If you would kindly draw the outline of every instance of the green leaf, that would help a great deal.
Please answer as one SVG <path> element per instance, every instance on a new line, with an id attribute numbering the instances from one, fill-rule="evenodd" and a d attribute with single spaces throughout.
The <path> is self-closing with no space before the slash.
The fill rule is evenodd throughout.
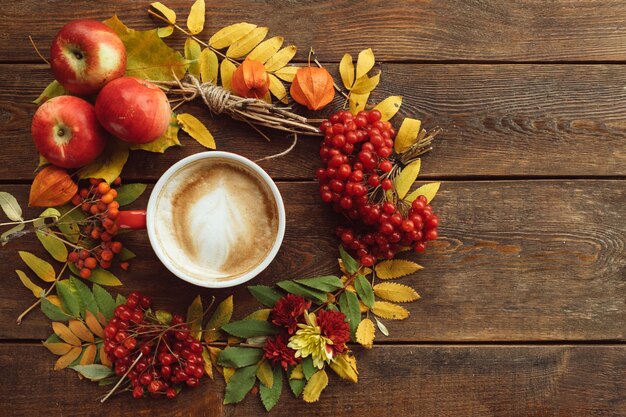
<path id="1" fill-rule="evenodd" d="M 39 240 L 51 256 L 56 260 L 60 262 L 66 262 L 68 255 L 68 250 L 65 244 L 60 240 L 56 237 L 50 229 L 45 229 L 41 230 L 37 230 L 36 235 Z"/>
<path id="2" fill-rule="evenodd" d="M 201 47 L 199 43 L 192 38 L 188 37 L 185 42 L 184 47 L 185 59 L 189 62 L 189 66 L 188 70 L 190 74 L 198 78 L 200 77 L 200 67 L 199 58 L 201 54 Z"/>
<path id="3" fill-rule="evenodd" d="M 127 299 L 123 295 L 118 293 L 116 296 L 115 301 L 116 306 L 118 306 L 126 303 Z"/>
<path id="4" fill-rule="evenodd" d="M 340 310 L 346 315 L 347 320 L 350 325 L 351 332 L 351 336 L 354 341 L 355 337 L 355 333 L 361 318 L 360 308 L 357 296 L 353 292 L 345 291 L 340 297 L 339 302 L 340 306 Z"/>
<path id="5" fill-rule="evenodd" d="M 305 286 L 297 283 L 293 281 L 281 281 L 276 284 L 277 286 L 290 293 L 302 296 L 318 303 L 322 303 L 327 300 L 327 296 L 325 292 L 317 290 L 312 289 Z"/>
<path id="6" fill-rule="evenodd" d="M 359 274 L 355 281 L 355 287 L 358 295 L 367 307 L 372 308 L 375 302 L 375 298 L 373 290 L 371 284 L 364 276 Z"/>
<path id="7" fill-rule="evenodd" d="M 19 204 L 14 196 L 9 193 L 0 191 L 0 206 L 8 218 L 13 221 L 23 221 L 22 214 L 22 210 Z"/>
<path id="8" fill-rule="evenodd" d="M 121 286 L 122 282 L 109 271 L 102 268 L 98 268 L 94 270 L 93 269 L 88 281 L 98 284 L 106 286 Z"/>
<path id="9" fill-rule="evenodd" d="M 264 353 L 262 349 L 255 348 L 233 347 L 228 347 L 220 352 L 217 363 L 222 366 L 234 368 L 239 368 L 255 364 L 261 361 Z"/>
<path id="10" fill-rule="evenodd" d="M 119 143 L 120 141 L 115 142 L 111 141 L 105 150 L 96 160 L 82 168 L 78 172 L 78 179 L 98 178 L 103 179 L 109 183 L 113 182 L 116 178 L 120 176 L 122 170 L 128 159 L 129 154 L 129 150 L 126 144 Z"/>
<path id="11" fill-rule="evenodd" d="M 167 81 L 173 81 L 175 78 L 182 79 L 185 74 L 188 64 L 181 54 L 168 46 L 159 36 L 156 29 L 143 31 L 129 29 L 115 16 L 103 22 L 116 32 L 124 44 L 127 56 L 126 75 L 133 76 L 148 80 Z"/>
<path id="12" fill-rule="evenodd" d="M 124 206 L 129 204 L 133 202 L 143 194 L 147 187 L 147 184 L 136 183 L 134 184 L 129 184 L 123 185 L 116 189 L 117 193 L 116 201 L 118 202 L 120 206 Z"/>
<path id="13" fill-rule="evenodd" d="M 252 389 L 256 380 L 256 375 L 257 365 L 251 365 L 236 370 L 235 372 L 226 386 L 224 400 L 224 404 L 230 404 L 237 403 L 243 400 L 248 392 Z"/>
<path id="14" fill-rule="evenodd" d="M 57 293 L 65 310 L 69 312 L 73 317 L 79 317 L 81 313 L 81 309 L 80 302 L 78 296 L 74 292 L 71 287 L 70 281 L 66 279 L 57 282 Z"/>
<path id="15" fill-rule="evenodd" d="M 278 333 L 279 329 L 268 321 L 260 320 L 240 320 L 222 326 L 221 328 L 228 333 L 237 337 L 244 338 L 272 335 Z"/>
<path id="16" fill-rule="evenodd" d="M 41 298 L 41 310 L 50 320 L 55 321 L 67 321 L 74 318 L 64 312 L 57 306 L 45 298 Z"/>
<path id="17" fill-rule="evenodd" d="M 303 379 L 301 380 L 293 379 L 289 379 L 288 382 L 291 390 L 295 397 L 298 398 L 302 393 L 306 385 L 307 381 Z"/>
<path id="18" fill-rule="evenodd" d="M 68 95 L 70 93 L 57 81 L 55 80 L 50 83 L 33 103 L 39 105 L 48 100 L 55 97 L 64 95 Z"/>
<path id="19" fill-rule="evenodd" d="M 69 279 L 71 288 L 76 295 L 79 299 L 81 306 L 81 316 L 85 317 L 85 311 L 87 310 L 91 312 L 95 316 L 97 316 L 99 309 L 94 296 L 92 292 L 86 284 L 81 280 L 71 276 Z"/>
<path id="20" fill-rule="evenodd" d="M 265 285 L 257 285 L 253 286 L 247 286 L 248 291 L 252 294 L 255 299 L 265 306 L 272 308 L 276 302 L 281 298 L 281 294 L 273 288 Z"/>
<path id="21" fill-rule="evenodd" d="M 205 342 L 211 342 L 220 338 L 223 334 L 220 329 L 225 324 L 229 322 L 232 316 L 234 307 L 233 302 L 233 296 L 231 295 L 222 301 L 217 307 L 205 326 Z"/>
<path id="22" fill-rule="evenodd" d="M 140 150 L 157 153 L 164 153 L 169 147 L 180 145 L 178 137 L 179 126 L 176 119 L 176 114 L 172 112 L 169 125 L 166 131 L 162 136 L 151 142 L 145 144 L 135 145 L 131 145 L 131 150 Z"/>
<path id="23" fill-rule="evenodd" d="M 338 277 L 334 276 L 322 276 L 314 278 L 302 279 L 293 280 L 296 282 L 311 288 L 326 292 L 332 292 L 337 290 L 343 288 L 343 283 Z"/>
<path id="24" fill-rule="evenodd" d="M 351 256 L 346 252 L 344 248 L 340 244 L 339 248 L 340 256 L 343 262 L 345 269 L 349 272 L 347 273 L 354 274 L 358 269 L 358 262 Z"/>
<path id="25" fill-rule="evenodd" d="M 282 370 L 280 366 L 275 366 L 273 369 L 273 383 L 270 389 L 261 383 L 259 388 L 261 400 L 265 408 L 268 412 L 277 404 L 282 392 L 283 379 L 282 376 Z"/>
<path id="26" fill-rule="evenodd" d="M 53 266 L 47 262 L 31 253 L 23 251 L 18 251 L 19 255 L 29 268 L 41 279 L 46 282 L 53 282 L 55 279 L 55 272 Z"/>
<path id="27" fill-rule="evenodd" d="M 93 294 L 96 302 L 99 309 L 107 320 L 109 320 L 113 317 L 116 304 L 113 298 L 110 293 L 103 288 L 97 284 L 93 284 Z"/>
<path id="28" fill-rule="evenodd" d="M 60 219 L 56 226 L 63 234 L 67 240 L 73 243 L 77 243 L 80 238 L 80 230 L 79 223 L 83 221 L 87 218 L 86 214 L 81 210 L 70 205 L 65 205 L 57 208 L 61 214 Z"/>
<path id="29" fill-rule="evenodd" d="M 123 247 L 121 251 L 118 255 L 119 260 L 122 262 L 127 261 L 136 257 L 136 254 L 125 247 Z"/>
<path id="30" fill-rule="evenodd" d="M 169 324 L 172 321 L 173 317 L 171 313 L 167 311 L 163 310 L 158 310 L 155 312 L 155 316 L 158 321 L 165 324 Z"/>
<path id="31" fill-rule="evenodd" d="M 202 320 L 204 312 L 202 302 L 200 295 L 198 295 L 189 306 L 187 310 L 187 315 L 186 319 L 190 326 L 192 335 L 196 340 L 200 340 L 202 335 Z"/>
<path id="32" fill-rule="evenodd" d="M 313 363 L 312 356 L 307 356 L 307 357 L 303 359 L 301 363 L 303 372 L 306 379 L 308 381 L 317 370 Z"/>
<path id="33" fill-rule="evenodd" d="M 103 365 L 97 364 L 93 364 L 89 365 L 77 365 L 70 367 L 84 377 L 92 381 L 99 381 L 114 375 L 114 373 L 112 369 Z"/>

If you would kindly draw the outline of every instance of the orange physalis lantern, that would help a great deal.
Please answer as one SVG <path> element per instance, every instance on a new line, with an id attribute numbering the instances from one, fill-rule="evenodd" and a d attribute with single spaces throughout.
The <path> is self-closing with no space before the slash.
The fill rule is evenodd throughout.
<path id="1" fill-rule="evenodd" d="M 290 89 L 291 97 L 297 102 L 305 106 L 311 110 L 319 110 L 331 102 L 335 94 L 333 82 L 333 78 L 327 70 L 323 68 L 313 67 L 301 67 L 297 72 Z"/>
<path id="2" fill-rule="evenodd" d="M 262 99 L 267 93 L 269 89 L 270 81 L 269 76 L 263 64 L 258 61 L 250 59 L 245 59 L 241 65 L 235 70 L 232 76 L 232 90 L 238 95 L 242 97 Z"/>

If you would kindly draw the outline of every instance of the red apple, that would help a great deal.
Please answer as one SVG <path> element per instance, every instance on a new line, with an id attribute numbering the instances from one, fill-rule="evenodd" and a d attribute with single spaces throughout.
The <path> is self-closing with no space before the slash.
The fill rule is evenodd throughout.
<path id="1" fill-rule="evenodd" d="M 41 155 L 54 165 L 64 168 L 77 168 L 88 164 L 97 158 L 103 151 L 106 141 L 106 134 L 97 121 L 94 106 L 80 98 L 72 96 L 60 96 L 48 100 L 37 109 L 32 121 L 31 130 L 35 145 Z"/>
<path id="2" fill-rule="evenodd" d="M 125 141 L 135 144 L 142 144 L 151 142 L 163 135 L 169 126 L 171 114 L 171 108 L 166 95 L 160 88 L 149 82 L 139 78 L 126 76 L 112 81 L 101 90 L 97 97 L 95 106 L 97 118 L 105 129 L 115 136 Z"/>
<path id="3" fill-rule="evenodd" d="M 103 23 L 93 20 L 74 20 L 63 27 L 54 38 L 51 48 L 51 66 L 55 79 L 66 89 L 73 94 L 86 95 L 95 93 L 108 82 L 123 75 L 126 68 L 126 50 L 121 40 L 115 32 Z"/>

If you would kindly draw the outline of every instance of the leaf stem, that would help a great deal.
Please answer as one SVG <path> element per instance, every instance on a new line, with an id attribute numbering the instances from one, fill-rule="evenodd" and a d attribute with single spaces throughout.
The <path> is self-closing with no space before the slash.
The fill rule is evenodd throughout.
<path id="1" fill-rule="evenodd" d="M 50 62 L 43 56 L 34 42 L 33 38 L 29 35 L 28 37 L 31 44 L 40 58 L 49 66 L 50 66 Z"/>
<path id="2" fill-rule="evenodd" d="M 135 360 L 126 372 L 120 379 L 116 384 L 99 402 L 104 403 L 115 391 L 121 384 L 124 380 L 126 377 L 135 366 L 144 354 L 140 352 L 136 359 Z"/>
<path id="3" fill-rule="evenodd" d="M 42 298 L 47 297 L 54 288 L 62 275 L 66 269 L 69 264 L 66 262 L 52 284 L 44 294 L 34 303 L 22 313 L 19 316 L 16 321 L 18 325 L 20 325 L 24 317 L 36 307 L 41 303 Z"/>

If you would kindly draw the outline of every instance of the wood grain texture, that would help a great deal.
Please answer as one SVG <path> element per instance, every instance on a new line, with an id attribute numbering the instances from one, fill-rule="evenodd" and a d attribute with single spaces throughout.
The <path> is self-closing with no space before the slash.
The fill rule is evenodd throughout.
<path id="1" fill-rule="evenodd" d="M 272 411 L 271 416 L 315 415 L 319 416 L 390 415 L 422 417 L 438 416 L 445 417 L 461 416 L 488 417 L 503 415 L 511 417 L 558 417 L 587 416 L 617 417 L 626 414 L 624 371 L 626 364 L 626 347 L 622 346 L 462 346 L 401 345 L 374 348 L 371 352 L 358 349 L 359 384 L 355 385 L 340 381 L 333 375 L 319 402 L 311 405 L 295 399 L 285 386 L 279 403 Z M 7 417 L 37 416 L 45 406 L 47 416 L 82 417 L 101 415 L 131 416 L 242 416 L 265 415 L 258 396 L 249 394 L 243 403 L 233 406 L 222 406 L 223 382 L 212 382 L 205 379 L 199 388 L 185 391 L 174 401 L 134 400 L 126 393 L 111 398 L 103 405 L 96 400 L 108 390 L 86 381 L 79 381 L 73 371 L 67 370 L 55 372 L 51 370 L 54 356 L 40 346 L 28 345 L 2 344 L 0 348 L 0 362 L 6 383 L 0 384 L 0 414 Z M 30 359 L 15 363 L 16 355 Z"/>
<path id="2" fill-rule="evenodd" d="M 449 341 L 600 340 L 609 341 L 626 340 L 626 205 L 626 191 L 623 181 L 515 181 L 445 182 L 433 204 L 441 220 L 440 237 L 423 256 L 409 256 L 426 268 L 398 282 L 414 286 L 423 299 L 405 305 L 411 313 L 410 320 L 402 322 L 384 321 L 392 333 L 390 337 L 379 336 L 378 342 Z M 316 183 L 279 183 L 286 204 L 287 227 L 283 246 L 273 263 L 255 281 L 270 285 L 278 281 L 336 273 L 337 241 L 331 234 L 337 217 L 319 202 Z M 178 280 L 161 265 L 151 249 L 145 232 L 137 232 L 124 238 L 130 248 L 139 254 L 128 274 L 119 274 L 126 285 L 119 290 L 126 294 L 133 290 L 150 293 L 158 306 L 183 312 L 196 293 L 208 300 L 214 295 L 218 301 L 234 293 L 237 313 L 240 317 L 260 307 L 242 286 L 229 290 L 204 290 Z M 34 237 L 11 243 L 0 250 L 0 272 L 7 282 L 0 296 L 0 338 L 45 338 L 50 331 L 49 322 L 40 312 L 35 312 L 18 327 L 13 320 L 33 300 L 28 290 L 21 286 L 13 271 L 23 265 L 17 254 L 17 249 L 45 253 Z M 1 186 L 2 190 L 15 193 L 20 201 L 25 201 L 27 186 Z M 146 196 L 135 207 L 145 206 Z"/>
<path id="3" fill-rule="evenodd" d="M 321 59 L 338 61 L 345 52 L 355 54 L 363 48 L 372 47 L 381 60 L 429 60 L 568 61 L 626 61 L 626 4 L 620 0 L 602 0 L 590 1 L 560 0 L 548 2 L 533 0 L 508 1 L 460 0 L 429 1 L 423 0 L 392 2 L 382 0 L 358 1 L 354 0 L 324 1 L 298 0 L 287 2 L 278 0 L 260 1 L 240 0 L 225 2 L 210 0 L 207 4 L 207 27 L 199 38 L 206 39 L 221 27 L 243 20 L 270 27 L 270 35 L 279 34 L 300 47 L 298 58 L 305 61 L 309 47 L 315 48 Z M 82 0 L 72 2 L 71 6 L 54 1 L 23 0 L 19 2 L 8 2 L 3 9 L 4 24 L 0 36 L 0 61 L 38 60 L 27 38 L 30 33 L 45 52 L 56 32 L 68 21 L 79 17 L 103 20 L 116 13 L 130 26 L 136 28 L 154 27 L 145 10 L 149 2 L 135 2 L 120 0 L 97 2 Z M 183 26 L 192 1 L 175 0 L 164 2 L 177 11 Z M 184 39 L 178 35 L 171 43 L 181 47 Z"/>
<path id="4" fill-rule="evenodd" d="M 436 142 L 435 149 L 425 160 L 423 174 L 425 178 L 459 177 L 626 176 L 626 89 L 626 73 L 623 66 L 605 65 L 411 65 L 384 64 L 382 83 L 372 96 L 372 104 L 390 95 L 403 94 L 404 104 L 394 122 L 398 127 L 404 116 L 421 118 L 428 129 L 440 125 L 445 131 Z M 52 78 L 49 70 L 37 65 L 9 66 L 0 64 L 0 127 L 4 141 L 0 153 L 0 180 L 31 180 L 38 158 L 30 134 L 31 117 L 36 109 L 32 101 Z M 205 108 L 195 103 L 184 109 L 200 117 L 213 132 L 220 150 L 237 152 L 253 160 L 281 152 L 290 145 L 291 140 L 281 134 L 271 134 L 273 140 L 268 143 L 249 127 L 221 116 L 211 117 Z M 312 177 L 315 168 L 319 166 L 319 139 L 303 137 L 288 156 L 260 163 L 274 178 L 304 179 Z M 163 156 L 134 151 L 124 173 L 125 178 L 157 179 L 171 164 L 183 157 L 204 150 L 201 146 L 182 133 L 184 147 L 169 149 Z"/>

